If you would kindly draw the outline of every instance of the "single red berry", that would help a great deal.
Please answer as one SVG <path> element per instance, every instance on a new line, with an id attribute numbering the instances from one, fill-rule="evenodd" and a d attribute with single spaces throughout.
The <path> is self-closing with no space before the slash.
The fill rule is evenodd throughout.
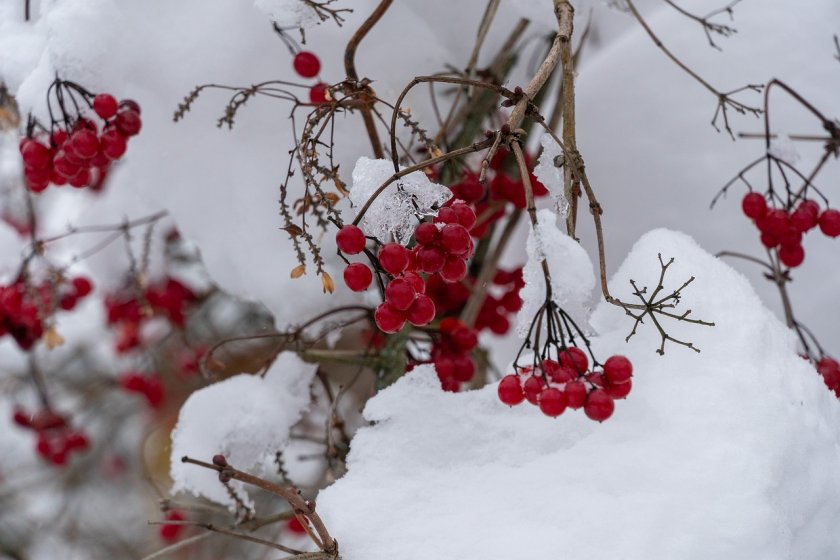
<path id="1" fill-rule="evenodd" d="M 578 348 L 571 346 L 559 353 L 559 360 L 560 364 L 571 369 L 580 375 L 586 372 L 588 367 L 588 360 L 586 354 Z"/>
<path id="2" fill-rule="evenodd" d="M 444 207 L 439 209 L 437 216 L 433 220 L 434 223 L 454 224 L 458 224 L 458 216 L 457 212 L 450 207 Z"/>
<path id="3" fill-rule="evenodd" d="M 379 250 L 378 257 L 380 264 L 385 271 L 393 275 L 399 275 L 407 268 L 409 256 L 406 248 L 396 243 L 387 243 Z"/>
<path id="4" fill-rule="evenodd" d="M 88 278 L 79 276 L 75 278 L 71 281 L 75 295 L 80 298 L 89 295 L 93 289 L 93 284 Z"/>
<path id="5" fill-rule="evenodd" d="M 627 382 L 623 383 L 607 383 L 604 388 L 604 389 L 611 398 L 616 399 L 624 399 L 628 395 L 632 388 L 632 380 L 628 380 Z"/>
<path id="6" fill-rule="evenodd" d="M 320 104 L 327 103 L 329 99 L 328 85 L 324 83 L 318 83 L 311 87 L 309 91 L 309 99 L 312 104 Z"/>
<path id="7" fill-rule="evenodd" d="M 364 250 L 366 243 L 364 232 L 359 227 L 349 224 L 342 227 L 336 234 L 336 242 L 339 249 L 346 254 L 353 255 L 361 253 Z"/>
<path id="8" fill-rule="evenodd" d="M 568 404 L 567 397 L 564 392 L 556 388 L 546 388 L 538 396 L 539 409 L 546 415 L 552 417 L 556 417 L 562 414 L 565 410 Z"/>
<path id="9" fill-rule="evenodd" d="M 768 233 L 761 233 L 760 239 L 763 246 L 769 249 L 775 248 L 780 244 L 780 240 L 775 235 Z"/>
<path id="10" fill-rule="evenodd" d="M 456 365 L 455 367 L 455 362 L 450 356 L 439 356 L 434 361 L 434 366 L 437 374 L 441 381 L 448 379 L 454 380 Z"/>
<path id="11" fill-rule="evenodd" d="M 93 102 L 93 108 L 99 117 L 105 120 L 112 118 L 117 113 L 118 107 L 117 100 L 112 95 L 103 93 L 95 96 Z"/>
<path id="12" fill-rule="evenodd" d="M 464 326 L 453 331 L 451 335 L 452 340 L 459 350 L 466 352 L 473 350 L 478 345 L 478 338 L 475 330 Z"/>
<path id="13" fill-rule="evenodd" d="M 789 216 L 784 210 L 778 209 L 771 209 L 763 216 L 755 221 L 759 230 L 763 233 L 768 233 L 778 238 L 784 234 L 789 225 Z"/>
<path id="14" fill-rule="evenodd" d="M 64 443 L 66 451 L 86 450 L 89 447 L 90 443 L 86 435 L 78 431 L 74 431 L 67 434 Z"/>
<path id="15" fill-rule="evenodd" d="M 123 156 L 127 148 L 127 142 L 126 137 L 117 130 L 118 129 L 110 128 L 104 131 L 100 139 L 100 146 L 103 154 L 110 160 L 116 160 Z"/>
<path id="16" fill-rule="evenodd" d="M 523 301 L 519 295 L 518 290 L 514 290 L 506 293 L 502 298 L 501 301 L 502 306 L 509 312 L 514 313 L 519 311 L 523 305 Z"/>
<path id="17" fill-rule="evenodd" d="M 37 141 L 30 138 L 26 138 L 21 142 L 20 149 L 21 154 L 25 167 L 31 169 L 41 169 L 49 165 L 52 156 L 52 152 L 49 148 Z"/>
<path id="18" fill-rule="evenodd" d="M 767 212 L 767 205 L 764 196 L 758 193 L 752 192 L 745 195 L 742 201 L 742 209 L 744 214 L 748 217 L 754 220 L 763 217 Z"/>
<path id="19" fill-rule="evenodd" d="M 16 408 L 13 413 L 13 422 L 17 425 L 24 428 L 31 428 L 32 424 L 30 417 L 31 416 L 21 409 Z"/>
<path id="20" fill-rule="evenodd" d="M 603 366 L 604 376 L 610 383 L 619 384 L 629 382 L 632 375 L 632 364 L 627 358 L 621 355 L 614 355 L 607 359 Z"/>
<path id="21" fill-rule="evenodd" d="M 439 272 L 445 264 L 445 255 L 438 247 L 421 247 L 417 252 L 417 265 L 420 271 L 429 274 L 433 274 Z"/>
<path id="22" fill-rule="evenodd" d="M 521 386 L 519 376 L 515 375 L 507 375 L 500 380 L 498 387 L 498 395 L 501 402 L 509 406 L 514 406 L 520 404 L 525 399 L 525 395 Z"/>
<path id="23" fill-rule="evenodd" d="M 586 416 L 595 421 L 602 422 L 607 419 L 613 414 L 615 405 L 613 400 L 604 389 L 594 389 L 587 397 L 584 409 Z"/>
<path id="24" fill-rule="evenodd" d="M 588 392 L 585 384 L 581 381 L 573 381 L 566 384 L 564 392 L 567 394 L 568 407 L 574 409 L 581 409 L 585 404 Z"/>
<path id="25" fill-rule="evenodd" d="M 467 266 L 465 261 L 460 256 L 451 256 L 446 258 L 443 266 L 440 271 L 440 276 L 447 282 L 458 282 L 465 278 L 467 273 Z"/>
<path id="26" fill-rule="evenodd" d="M 456 214 L 458 223 L 468 230 L 474 226 L 477 220 L 476 214 L 470 207 L 465 204 L 455 204 L 450 207 Z"/>
<path id="27" fill-rule="evenodd" d="M 90 181 L 90 169 L 86 167 L 81 167 L 75 176 L 71 177 L 68 182 L 72 186 L 78 188 L 82 188 L 88 185 Z"/>
<path id="28" fill-rule="evenodd" d="M 523 384 L 523 390 L 525 397 L 530 403 L 535 405 L 538 404 L 538 397 L 545 387 L 545 383 L 542 378 L 532 374 Z"/>
<path id="29" fill-rule="evenodd" d="M 469 252 L 471 244 L 471 238 L 468 230 L 463 226 L 457 223 L 453 224 L 451 223 L 444 226 L 441 232 L 441 247 L 451 255 L 464 255 Z"/>
<path id="30" fill-rule="evenodd" d="M 375 312 L 374 317 L 378 327 L 385 333 L 395 333 L 402 329 L 406 321 L 405 314 L 394 308 L 389 303 L 383 303 L 378 306 Z"/>
<path id="31" fill-rule="evenodd" d="M 293 62 L 294 69 L 302 78 L 311 78 L 317 76 L 320 70 L 320 62 L 318 58 L 314 53 L 307 51 L 301 51 L 295 55 Z"/>
<path id="32" fill-rule="evenodd" d="M 414 272 L 406 272 L 402 277 L 411 284 L 414 289 L 416 293 L 421 294 L 425 293 L 426 289 L 425 283 L 421 276 L 420 276 Z"/>
<path id="33" fill-rule="evenodd" d="M 415 301 L 417 294 L 410 282 L 399 278 L 391 281 L 385 288 L 385 301 L 392 305 L 396 310 L 405 311 L 409 309 Z"/>
<path id="34" fill-rule="evenodd" d="M 370 285 L 373 279 L 373 275 L 369 267 L 362 263 L 353 263 L 346 267 L 343 274 L 345 283 L 352 291 L 361 292 L 366 290 Z"/>
<path id="35" fill-rule="evenodd" d="M 823 211 L 819 218 L 819 226 L 824 235 L 834 238 L 840 236 L 840 211 L 833 209 L 828 209 Z"/>
<path id="36" fill-rule="evenodd" d="M 552 382 L 557 383 L 566 383 L 575 380 L 578 376 L 577 372 L 571 368 L 564 366 L 554 360 L 548 359 L 543 361 L 543 370 Z"/>
<path id="37" fill-rule="evenodd" d="M 67 311 L 73 310 L 77 304 L 78 300 L 77 296 L 73 293 L 62 295 L 59 301 L 59 307 L 64 310 Z"/>
<path id="38" fill-rule="evenodd" d="M 455 366 L 454 379 L 460 382 L 468 382 L 472 380 L 475 372 L 475 365 L 470 356 L 465 354 L 463 355 L 456 355 L 453 360 Z"/>
<path id="39" fill-rule="evenodd" d="M 437 244 L 440 240 L 440 231 L 435 224 L 428 222 L 420 223 L 415 230 L 415 238 L 418 244 L 428 246 Z"/>
<path id="40" fill-rule="evenodd" d="M 162 540 L 168 543 L 175 542 L 183 531 L 185 526 L 177 524 L 165 524 L 160 525 L 159 534 Z M 166 521 L 184 521 L 185 519 L 183 514 L 176 510 L 170 510 L 165 517 Z"/>
<path id="41" fill-rule="evenodd" d="M 118 130 L 125 136 L 130 137 L 136 135 L 140 132 L 142 125 L 142 121 L 139 112 L 129 109 L 127 110 L 122 110 L 117 114 L 115 123 Z"/>
<path id="42" fill-rule="evenodd" d="M 126 109 L 131 110 L 137 113 L 138 115 L 141 114 L 141 109 L 139 104 L 135 101 L 131 99 L 124 99 L 119 102 L 120 109 Z"/>
<path id="43" fill-rule="evenodd" d="M 779 259 L 784 265 L 790 268 L 798 267 L 804 261 L 805 255 L 804 248 L 800 245 L 783 245 L 779 250 Z"/>
<path id="44" fill-rule="evenodd" d="M 803 233 L 817 226 L 819 222 L 820 209 L 818 203 L 812 200 L 804 200 L 791 215 L 791 224 L 799 231 Z"/>
<path id="45" fill-rule="evenodd" d="M 493 316 L 490 322 L 489 327 L 491 331 L 495 334 L 500 336 L 505 334 L 509 331 L 510 327 L 510 323 L 508 319 L 504 316 L 499 314 Z"/>
<path id="46" fill-rule="evenodd" d="M 418 294 L 414 302 L 407 312 L 407 319 L 413 326 L 424 326 L 430 323 L 435 318 L 436 310 L 435 304 L 431 298 L 424 294 Z"/>
<path id="47" fill-rule="evenodd" d="M 286 528 L 291 532 L 295 534 L 305 534 L 306 530 L 297 517 L 293 517 L 288 520 L 286 524 Z"/>
<path id="48" fill-rule="evenodd" d="M 68 140 L 69 136 L 66 130 L 59 128 L 51 132 L 50 138 L 51 144 L 56 150 L 61 149 L 65 142 Z"/>

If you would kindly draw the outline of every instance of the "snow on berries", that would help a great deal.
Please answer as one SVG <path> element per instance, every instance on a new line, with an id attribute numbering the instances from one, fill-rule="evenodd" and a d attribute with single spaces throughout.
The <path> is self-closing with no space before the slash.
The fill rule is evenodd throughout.
<path id="1" fill-rule="evenodd" d="M 44 191 L 50 184 L 60 186 L 68 184 L 76 188 L 88 188 L 95 191 L 100 189 L 113 162 L 119 160 L 126 152 L 128 139 L 140 133 L 142 126 L 139 104 L 131 100 L 117 101 L 115 97 L 106 93 L 94 94 L 72 82 L 56 79 L 48 90 L 47 97 L 51 121 L 47 127 L 30 115 L 25 135 L 20 144 L 20 152 L 24 165 L 24 178 L 29 191 L 37 193 Z"/>

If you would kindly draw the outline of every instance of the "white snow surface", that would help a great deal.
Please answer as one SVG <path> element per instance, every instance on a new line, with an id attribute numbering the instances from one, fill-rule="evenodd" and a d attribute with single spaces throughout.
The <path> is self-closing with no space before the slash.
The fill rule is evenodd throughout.
<path id="1" fill-rule="evenodd" d="M 586 329 L 589 313 L 588 305 L 595 283 L 595 276 L 593 266 L 586 251 L 575 241 L 559 228 L 557 215 L 549 209 L 538 210 L 537 216 L 538 224 L 536 229 L 531 229 L 526 245 L 527 259 L 523 269 L 523 278 L 526 284 L 519 293 L 524 303 L 517 315 L 517 332 L 520 337 L 525 336 L 536 313 L 545 300 L 546 288 L 541 262 L 546 259 L 551 278 L 552 299 L 556 304 L 565 309 L 580 327 Z"/>
<path id="2" fill-rule="evenodd" d="M 184 456 L 209 462 L 215 454 L 224 454 L 230 464 L 241 470 L 257 473 L 267 472 L 277 451 L 281 450 L 288 442 L 290 428 L 300 419 L 310 400 L 309 387 L 317 366 L 305 363 L 292 352 L 282 352 L 264 377 L 247 374 L 237 375 L 192 393 L 182 407 L 177 424 L 172 434 L 171 475 L 174 482 L 173 492 L 187 492 L 206 498 L 234 509 L 235 504 L 219 480 L 216 472 L 180 462 Z M 248 495 L 241 482 L 232 480 L 231 484 L 243 497 Z"/>
<path id="3" fill-rule="evenodd" d="M 433 182 L 422 172 L 418 171 L 402 177 L 390 185 L 376 197 L 366 211 L 360 225 L 366 235 L 374 236 L 382 242 L 389 242 L 395 239 L 399 244 L 407 245 L 418 222 L 416 216 L 436 214 L 436 208 L 452 197 L 452 191 L 446 187 Z M 352 186 L 350 190 L 350 201 L 358 213 L 371 197 L 395 172 L 391 160 L 362 157 L 357 161 L 352 174 Z"/>
<path id="4" fill-rule="evenodd" d="M 655 353 L 659 334 L 647 325 L 627 345 L 622 341 L 631 327 L 621 309 L 602 303 L 592 318 L 601 335 L 594 343 L 597 354 L 625 353 L 634 362 L 634 388 L 626 401 L 618 401 L 613 418 L 597 425 L 576 410 L 551 420 L 526 403 L 510 410 L 498 401 L 495 386 L 458 394 L 442 392 L 431 367 L 419 367 L 370 401 L 363 413 L 375 425 L 361 430 L 352 442 L 348 475 L 319 494 L 318 505 L 346 560 L 424 559 L 505 560 L 521 557 L 620 560 L 830 560 L 840 556 L 835 528 L 840 520 L 840 407 L 811 366 L 797 356 L 790 332 L 764 307 L 745 278 L 682 234 L 657 229 L 643 236 L 612 280 L 619 296 L 627 297 L 630 277 L 648 286 L 659 278 L 658 254 L 679 256 L 666 277 L 666 287 L 678 287 L 689 273 L 698 277 L 684 296 L 697 316 L 715 320 L 715 328 L 667 325 L 672 335 L 691 339 L 703 350 L 699 354 L 671 344 L 663 357 Z"/>
<path id="5" fill-rule="evenodd" d="M 300 0 L 255 0 L 254 5 L 269 16 L 271 20 L 283 28 L 292 27 L 299 27 L 308 28 L 319 23 L 320 19 L 314 9 Z"/>
<path id="6" fill-rule="evenodd" d="M 555 211 L 561 216 L 565 217 L 569 209 L 569 204 L 565 196 L 563 184 L 563 170 L 555 165 L 555 159 L 563 154 L 561 147 L 549 134 L 543 134 L 540 140 L 542 151 L 538 160 L 537 164 L 534 168 L 534 174 L 544 186 L 548 189 Z"/>

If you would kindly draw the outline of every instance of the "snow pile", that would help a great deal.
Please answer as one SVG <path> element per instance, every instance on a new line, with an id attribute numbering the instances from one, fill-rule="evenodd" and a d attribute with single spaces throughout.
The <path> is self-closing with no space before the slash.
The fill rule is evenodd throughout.
<path id="1" fill-rule="evenodd" d="M 840 406 L 810 365 L 795 354 L 793 336 L 761 304 L 746 279 L 681 234 L 659 229 L 642 237 L 614 279 L 614 291 L 628 298 L 630 277 L 643 286 L 657 282 L 659 271 L 657 254 L 678 256 L 665 281 L 677 288 L 690 273 L 698 277 L 684 296 L 696 315 L 716 321 L 715 328 L 668 329 L 676 336 L 687 336 L 703 349 L 699 354 L 672 344 L 662 358 L 653 351 L 659 344 L 656 330 L 644 324 L 628 346 L 622 341 L 631 327 L 621 309 L 603 303 L 592 317 L 602 336 L 594 341 L 596 354 L 624 353 L 634 362 L 634 390 L 608 421 L 600 425 L 571 410 L 553 420 L 526 404 L 509 410 L 497 400 L 495 386 L 460 394 L 443 393 L 430 367 L 418 368 L 368 403 L 364 414 L 377 425 L 360 430 L 352 444 L 349 474 L 319 495 L 318 505 L 346 560 L 455 558 L 490 560 L 528 557 L 585 560 L 630 560 L 835 559 L 840 553 L 834 529 L 840 521 Z"/>
<path id="2" fill-rule="evenodd" d="M 284 28 L 293 27 L 298 27 L 309 28 L 321 22 L 316 11 L 310 6 L 302 0 L 255 0 L 254 5 L 269 16 L 273 22 Z"/>
<path id="3" fill-rule="evenodd" d="M 360 225 L 367 235 L 374 236 L 382 242 L 389 242 L 394 237 L 398 243 L 407 244 L 417 224 L 417 217 L 436 213 L 437 208 L 452 197 L 452 192 L 446 187 L 432 182 L 423 172 L 417 171 L 400 178 L 380 193 L 367 210 Z M 382 185 L 386 181 L 395 173 L 391 160 L 360 157 L 357 162 L 352 174 L 352 187 L 350 191 L 350 201 L 358 212 Z"/>
<path id="4" fill-rule="evenodd" d="M 586 305 L 589 300 L 595 284 L 595 277 L 592 264 L 586 252 L 577 242 L 561 231 L 557 224 L 557 216 L 550 210 L 544 209 L 537 212 L 538 224 L 536 230 L 532 229 L 528 238 L 526 248 L 528 259 L 523 270 L 525 285 L 519 294 L 524 303 L 517 315 L 517 333 L 521 336 L 525 336 L 537 311 L 544 302 L 546 293 L 545 282 L 541 263 L 546 258 L 551 277 L 552 300 L 566 311 L 583 329 L 587 324 L 589 311 Z"/>
<path id="5" fill-rule="evenodd" d="M 172 434 L 171 475 L 174 482 L 173 492 L 189 492 L 232 508 L 236 506 L 219 480 L 215 472 L 180 462 L 183 455 L 208 462 L 214 454 L 223 453 L 230 463 L 237 468 L 257 474 L 270 468 L 275 453 L 288 443 L 289 430 L 300 418 L 310 399 L 309 388 L 316 366 L 304 363 L 294 353 L 285 352 L 280 354 L 264 377 L 246 374 L 235 376 L 195 392 L 190 396 L 181 409 L 178 422 Z M 233 480 L 231 484 L 242 496 L 247 496 L 242 483 Z"/>
<path id="6" fill-rule="evenodd" d="M 800 161 L 801 156 L 793 141 L 787 134 L 779 133 L 776 137 L 771 140 L 768 152 L 770 155 L 779 159 L 790 165 L 794 166 Z"/>
<path id="7" fill-rule="evenodd" d="M 569 209 L 569 203 L 565 196 L 563 181 L 563 172 L 556 162 L 562 162 L 563 154 L 561 147 L 549 134 L 543 134 L 541 141 L 542 150 L 537 164 L 534 169 L 534 174 L 541 183 L 548 189 L 555 209 L 559 215 L 565 217 Z"/>

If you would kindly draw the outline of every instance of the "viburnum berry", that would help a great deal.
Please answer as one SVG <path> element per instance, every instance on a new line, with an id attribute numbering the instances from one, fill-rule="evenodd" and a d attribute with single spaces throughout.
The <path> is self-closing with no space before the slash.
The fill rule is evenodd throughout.
<path id="1" fill-rule="evenodd" d="M 456 203 L 451 206 L 451 208 L 456 214 L 458 223 L 468 230 L 472 229 L 476 222 L 477 218 L 475 212 L 467 205 L 463 203 Z"/>
<path id="2" fill-rule="evenodd" d="M 518 375 L 512 374 L 502 378 L 498 386 L 498 395 L 501 402 L 509 406 L 514 406 L 519 404 L 524 401 L 525 397 Z"/>
<path id="3" fill-rule="evenodd" d="M 464 354 L 462 355 L 455 355 L 453 358 L 455 369 L 453 377 L 460 382 L 467 382 L 473 379 L 475 371 L 475 365 L 470 356 Z"/>
<path id="4" fill-rule="evenodd" d="M 339 249 L 346 254 L 353 255 L 361 253 L 364 250 L 366 243 L 364 232 L 357 226 L 349 224 L 342 227 L 336 234 L 336 242 Z"/>
<path id="5" fill-rule="evenodd" d="M 414 289 L 416 293 L 420 294 L 424 294 L 426 290 L 426 285 L 423 279 L 417 274 L 413 272 L 406 272 L 402 278 L 410 283 Z"/>
<path id="6" fill-rule="evenodd" d="M 451 223 L 444 226 L 441 232 L 441 247 L 451 255 L 463 255 L 469 252 L 472 242 L 469 232 L 465 227 L 459 224 L 453 224 Z"/>
<path id="7" fill-rule="evenodd" d="M 402 329 L 406 321 L 406 317 L 404 313 L 396 309 L 386 302 L 378 306 L 374 314 L 375 321 L 377 325 L 383 332 L 391 334 L 397 332 Z"/>
<path id="8" fill-rule="evenodd" d="M 440 223 L 449 224 L 458 223 L 458 214 L 453 208 L 449 207 L 444 207 L 439 210 L 437 215 L 433 220 L 434 223 Z"/>
<path id="9" fill-rule="evenodd" d="M 142 121 L 139 112 L 129 109 L 119 111 L 116 117 L 115 122 L 117 129 L 124 135 L 129 137 L 137 135 L 140 131 L 142 126 Z"/>
<path id="10" fill-rule="evenodd" d="M 552 382 L 557 383 L 565 383 L 575 380 L 579 375 L 571 368 L 564 366 L 553 360 L 544 360 L 543 365 L 543 370 Z"/>
<path id="11" fill-rule="evenodd" d="M 435 224 L 429 222 L 425 222 L 418 225 L 414 233 L 417 243 L 421 245 L 432 245 L 437 244 L 440 240 L 440 231 Z"/>
<path id="12" fill-rule="evenodd" d="M 580 409 L 585 405 L 588 392 L 585 383 L 581 381 L 573 381 L 566 384 L 564 392 L 566 392 L 568 407 L 574 409 Z"/>
<path id="13" fill-rule="evenodd" d="M 164 542 L 169 543 L 176 541 L 183 531 L 185 527 L 184 525 L 170 523 L 160 525 L 159 534 L 160 537 Z M 165 517 L 165 521 L 184 521 L 186 518 L 179 510 L 170 510 Z"/>
<path id="14" fill-rule="evenodd" d="M 118 110 L 118 104 L 116 99 L 110 94 L 103 93 L 95 96 L 93 100 L 93 108 L 99 117 L 105 120 L 108 120 L 115 116 Z"/>
<path id="15" fill-rule="evenodd" d="M 72 145 L 73 152 L 79 157 L 83 159 L 90 159 L 94 157 L 99 150 L 99 139 L 94 131 L 86 129 L 82 129 L 74 132 L 70 137 L 70 141 Z"/>
<path id="16" fill-rule="evenodd" d="M 449 256 L 446 259 L 440 270 L 440 275 L 446 282 L 458 282 L 464 279 L 467 274 L 467 267 L 466 263 L 462 258 Z"/>
<path id="17" fill-rule="evenodd" d="M 800 245 L 783 245 L 779 250 L 779 259 L 784 265 L 790 268 L 798 267 L 804 261 L 805 255 L 804 248 Z"/>
<path id="18" fill-rule="evenodd" d="M 545 383 L 542 378 L 532 374 L 523 384 L 523 391 L 527 400 L 532 404 L 538 404 L 538 397 L 545 387 Z"/>
<path id="19" fill-rule="evenodd" d="M 588 359 L 585 353 L 577 347 L 572 346 L 567 348 L 559 353 L 559 360 L 560 364 L 571 369 L 579 374 L 582 374 L 587 371 L 588 365 Z"/>
<path id="20" fill-rule="evenodd" d="M 309 99 L 312 104 L 321 104 L 329 102 L 328 93 L 328 85 L 325 83 L 318 83 L 311 87 L 309 91 Z"/>
<path id="21" fill-rule="evenodd" d="M 303 78 L 311 78 L 317 76 L 320 70 L 320 62 L 318 58 L 314 53 L 307 51 L 301 51 L 296 54 L 293 60 L 293 65 L 296 72 Z"/>
<path id="22" fill-rule="evenodd" d="M 353 263 L 345 268 L 343 275 L 345 283 L 352 291 L 361 292 L 366 290 L 372 282 L 373 278 L 372 272 L 369 267 L 362 263 Z"/>
<path id="23" fill-rule="evenodd" d="M 771 249 L 777 247 L 780 243 L 779 239 L 775 236 L 769 233 L 761 233 L 760 240 L 761 242 L 766 248 Z"/>
<path id="24" fill-rule="evenodd" d="M 417 251 L 416 255 L 418 268 L 423 272 L 429 274 L 433 274 L 439 272 L 445 264 L 445 255 L 438 247 L 420 247 Z"/>
<path id="25" fill-rule="evenodd" d="M 543 390 L 538 397 L 538 402 L 540 410 L 546 415 L 552 417 L 556 417 L 562 414 L 565 410 L 568 404 L 566 396 L 564 392 L 556 388 L 551 387 Z"/>
<path id="26" fill-rule="evenodd" d="M 630 392 L 632 388 L 632 380 L 629 380 L 623 383 L 611 383 L 609 382 L 605 384 L 604 389 L 609 396 L 614 399 L 624 399 Z"/>
<path id="27" fill-rule="evenodd" d="M 607 359 L 603 367 L 603 374 L 609 383 L 620 384 L 630 381 L 632 374 L 632 364 L 626 357 L 619 355 L 614 355 Z"/>
<path id="28" fill-rule="evenodd" d="M 286 525 L 286 529 L 295 534 L 300 534 L 298 535 L 306 534 L 306 530 L 300 521 L 297 517 L 292 517 L 287 521 Z"/>
<path id="29" fill-rule="evenodd" d="M 584 409 L 586 416 L 595 421 L 602 422 L 607 419 L 613 414 L 615 405 L 613 400 L 604 389 L 594 389 L 587 397 Z"/>
<path id="30" fill-rule="evenodd" d="M 385 301 L 391 305 L 396 309 L 402 311 L 406 311 L 411 307 L 415 300 L 417 295 L 412 284 L 403 279 L 398 278 L 390 282 L 385 289 Z"/>
<path id="31" fill-rule="evenodd" d="M 116 160 L 123 156 L 127 148 L 127 142 L 126 137 L 117 130 L 113 128 L 110 128 L 104 131 L 100 139 L 100 148 L 102 153 L 110 160 Z"/>
<path id="32" fill-rule="evenodd" d="M 804 200 L 791 215 L 790 219 L 792 226 L 802 233 L 809 231 L 818 225 L 819 221 L 820 209 L 818 204 L 812 200 Z"/>
<path id="33" fill-rule="evenodd" d="M 408 262 L 408 250 L 400 244 L 394 243 L 387 243 L 379 251 L 378 255 L 379 263 L 385 271 L 393 275 L 399 275 L 407 268 Z"/>
<path id="34" fill-rule="evenodd" d="M 413 326 L 424 326 L 430 323 L 435 318 L 436 310 L 435 304 L 431 298 L 424 294 L 418 294 L 412 305 L 407 312 L 407 319 Z"/>
<path id="35" fill-rule="evenodd" d="M 828 209 L 823 211 L 819 218 L 819 227 L 823 234 L 832 238 L 840 236 L 840 210 Z"/>
<path id="36" fill-rule="evenodd" d="M 778 238 L 782 236 L 788 228 L 789 222 L 789 218 L 786 212 L 780 209 L 771 209 L 763 216 L 755 221 L 759 230 L 763 233 L 768 233 Z"/>
<path id="37" fill-rule="evenodd" d="M 754 220 L 761 218 L 766 214 L 768 209 L 766 201 L 763 195 L 753 192 L 752 192 L 745 195 L 742 201 L 742 209 L 744 214 L 748 217 Z"/>
<path id="38" fill-rule="evenodd" d="M 92 292 L 93 288 L 93 284 L 88 278 L 79 276 L 75 278 L 71 281 L 76 297 L 84 297 L 88 295 Z"/>
<path id="39" fill-rule="evenodd" d="M 20 149 L 21 154 L 25 167 L 31 169 L 40 169 L 46 167 L 49 163 L 52 156 L 51 150 L 39 142 L 30 138 L 26 138 L 21 142 Z"/>

